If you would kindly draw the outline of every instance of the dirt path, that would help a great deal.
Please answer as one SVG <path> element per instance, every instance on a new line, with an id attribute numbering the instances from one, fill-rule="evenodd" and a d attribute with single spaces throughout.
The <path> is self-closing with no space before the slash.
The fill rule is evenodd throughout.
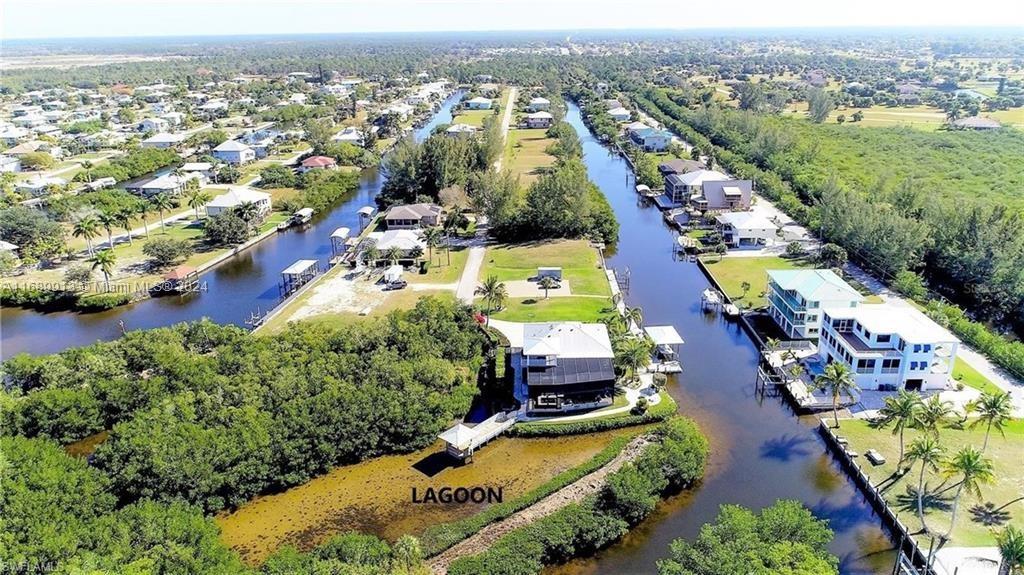
<path id="1" fill-rule="evenodd" d="M 606 465 L 541 500 L 533 505 L 514 514 L 503 520 L 491 524 L 440 554 L 428 560 L 431 571 L 437 575 L 444 575 L 452 562 L 458 558 L 477 554 L 486 550 L 504 535 L 549 515 L 572 503 L 578 503 L 588 496 L 597 493 L 603 486 L 607 477 L 627 463 L 637 459 L 650 442 L 650 437 L 645 435 L 634 439 L 614 458 Z"/>

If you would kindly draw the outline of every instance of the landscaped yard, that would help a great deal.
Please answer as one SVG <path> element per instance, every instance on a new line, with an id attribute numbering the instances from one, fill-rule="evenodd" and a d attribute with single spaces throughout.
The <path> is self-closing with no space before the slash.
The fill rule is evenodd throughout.
<path id="1" fill-rule="evenodd" d="M 1024 499 L 1021 494 L 1024 483 L 1024 467 L 1020 464 L 1024 456 L 1024 420 L 1015 420 L 1007 426 L 1005 439 L 996 429 L 992 431 L 985 455 L 992 458 L 995 469 L 995 483 L 981 485 L 981 499 L 964 492 L 949 546 L 994 546 L 993 529 L 1003 529 L 1008 523 L 1024 529 Z M 875 485 L 880 485 L 884 496 L 913 534 L 921 528 L 917 513 L 916 490 L 920 467 L 915 465 L 910 472 L 898 478 L 894 477 L 899 455 L 899 437 L 888 430 L 873 429 L 865 420 L 843 419 L 838 434 L 848 439 L 852 450 L 862 454 L 868 449 L 876 449 L 888 460 L 884 465 L 874 466 L 861 458 L 860 463 Z M 925 517 L 928 527 L 940 535 L 950 529 L 951 508 L 958 483 L 958 477 L 946 478 L 930 471 L 925 474 L 926 492 Z M 973 430 L 943 429 L 939 435 L 948 457 L 965 445 L 973 445 L 980 449 L 984 440 L 984 425 Z M 905 435 L 907 444 L 922 433 L 916 430 L 908 430 Z M 926 548 L 929 543 L 928 536 L 920 535 L 919 542 Z"/>
<path id="2" fill-rule="evenodd" d="M 458 282 L 465 267 L 468 256 L 469 250 L 461 247 L 452 249 L 449 254 L 442 248 L 435 248 L 432 262 L 426 274 L 420 274 L 418 268 L 405 274 L 405 279 L 411 283 L 447 284 Z M 424 254 L 425 259 L 430 254 Z"/>
<path id="3" fill-rule="evenodd" d="M 511 245 L 488 246 L 479 277 L 480 282 L 490 275 L 495 275 L 501 281 L 526 280 L 536 275 L 538 267 L 562 267 L 563 282 L 568 283 L 573 295 L 593 295 L 610 297 L 611 293 L 605 271 L 601 268 L 597 251 L 584 240 L 552 240 Z"/>
<path id="4" fill-rule="evenodd" d="M 952 376 L 954 380 L 962 383 L 966 386 L 976 389 L 982 392 L 998 392 L 1002 391 L 999 387 L 994 384 L 986 377 L 980 373 L 968 364 L 961 358 L 957 356 Z M 1022 452 L 1021 458 L 1024 459 L 1024 446 L 1021 446 Z"/>
<path id="5" fill-rule="evenodd" d="M 790 259 L 778 257 L 725 257 L 720 259 L 716 256 L 701 258 L 710 272 L 737 306 L 744 308 L 759 308 L 767 305 L 765 294 L 767 283 L 767 270 L 806 269 L 814 269 L 813 263 L 805 259 Z M 750 289 L 745 292 L 741 287 L 744 282 L 750 283 Z"/>
<path id="6" fill-rule="evenodd" d="M 482 126 L 485 119 L 491 116 L 502 114 L 504 110 L 503 106 L 508 104 L 509 89 L 505 88 L 499 97 L 492 101 L 499 106 L 484 110 L 464 110 L 453 118 L 452 124 L 459 123 L 466 124 L 478 127 Z"/>

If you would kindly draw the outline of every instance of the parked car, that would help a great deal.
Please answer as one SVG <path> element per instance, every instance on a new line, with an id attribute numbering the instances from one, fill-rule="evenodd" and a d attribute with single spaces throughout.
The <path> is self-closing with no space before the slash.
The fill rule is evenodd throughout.
<path id="1" fill-rule="evenodd" d="M 398 280 L 391 282 L 384 286 L 383 291 L 399 290 L 407 287 L 408 283 L 406 280 Z"/>

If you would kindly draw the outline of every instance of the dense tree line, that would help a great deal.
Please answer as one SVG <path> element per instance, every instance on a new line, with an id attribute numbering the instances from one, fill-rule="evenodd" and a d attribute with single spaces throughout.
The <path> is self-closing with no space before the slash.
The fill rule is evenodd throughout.
<path id="1" fill-rule="evenodd" d="M 130 333 L 118 340 L 70 350 L 51 356 L 18 355 L 2 366 L 10 389 L 2 395 L 5 433 L 71 442 L 106 429 L 111 435 L 94 454 L 95 465 L 108 476 L 120 501 L 182 501 L 213 511 L 244 502 L 257 493 L 301 483 L 333 466 L 382 454 L 423 448 L 458 414 L 465 413 L 474 394 L 484 340 L 467 309 L 454 303 L 426 297 L 412 310 L 338 331 L 299 324 L 272 338 L 250 337 L 241 329 L 204 322 Z"/>
<path id="2" fill-rule="evenodd" d="M 678 417 L 661 424 L 655 432 L 656 438 L 633 463 L 627 464 L 609 476 L 600 492 L 578 504 L 572 504 L 525 527 L 516 530 L 498 540 L 486 552 L 453 561 L 448 572 L 452 575 L 521 575 L 539 573 L 545 565 L 562 563 L 575 557 L 589 555 L 617 540 L 652 512 L 662 495 L 673 493 L 691 485 L 703 476 L 708 447 L 706 440 L 692 420 Z"/>
<path id="3" fill-rule="evenodd" d="M 438 201 L 442 190 L 454 187 L 464 188 L 473 174 L 489 170 L 501 151 L 500 130 L 485 130 L 482 138 L 447 137 L 443 132 L 433 134 L 420 144 L 409 138 L 401 139 L 382 161 L 382 166 L 388 178 L 377 201 L 384 206 L 399 203 L 412 203 L 419 200 Z"/>
<path id="4" fill-rule="evenodd" d="M 78 181 L 91 181 L 106 177 L 113 177 L 116 181 L 121 182 L 142 176 L 163 168 L 174 165 L 180 165 L 181 159 L 173 149 L 138 148 L 122 156 L 114 158 L 107 163 L 78 173 L 74 178 Z"/>
<path id="5" fill-rule="evenodd" d="M 818 520 L 797 501 L 780 501 L 756 514 L 740 506 L 723 505 L 715 523 L 705 524 L 694 542 L 678 539 L 671 544 L 669 558 L 658 562 L 658 575 L 731 575 L 736 573 L 825 575 L 838 573 L 838 559 L 827 551 L 827 547 L 833 536 L 826 520 Z"/>

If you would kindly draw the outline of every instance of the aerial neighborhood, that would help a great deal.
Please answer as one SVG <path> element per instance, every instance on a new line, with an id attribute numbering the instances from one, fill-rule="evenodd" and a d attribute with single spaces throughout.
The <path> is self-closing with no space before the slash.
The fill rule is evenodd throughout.
<path id="1" fill-rule="evenodd" d="M 195 44 L 111 39 L 66 46 L 14 43 L 0 83 L 0 287 L 4 425 L 0 440 L 11 520 L 0 525 L 0 565 L 118 573 L 334 573 L 492 575 L 548 572 L 724 575 L 743 572 L 1001 575 L 1022 568 L 1024 418 L 1024 215 L 1019 185 L 1024 175 L 1024 45 L 1017 37 L 935 32 L 933 38 L 887 31 L 884 45 L 854 30 L 822 36 L 735 32 L 735 38 L 609 33 L 423 37 L 387 34 L 193 38 Z"/>

